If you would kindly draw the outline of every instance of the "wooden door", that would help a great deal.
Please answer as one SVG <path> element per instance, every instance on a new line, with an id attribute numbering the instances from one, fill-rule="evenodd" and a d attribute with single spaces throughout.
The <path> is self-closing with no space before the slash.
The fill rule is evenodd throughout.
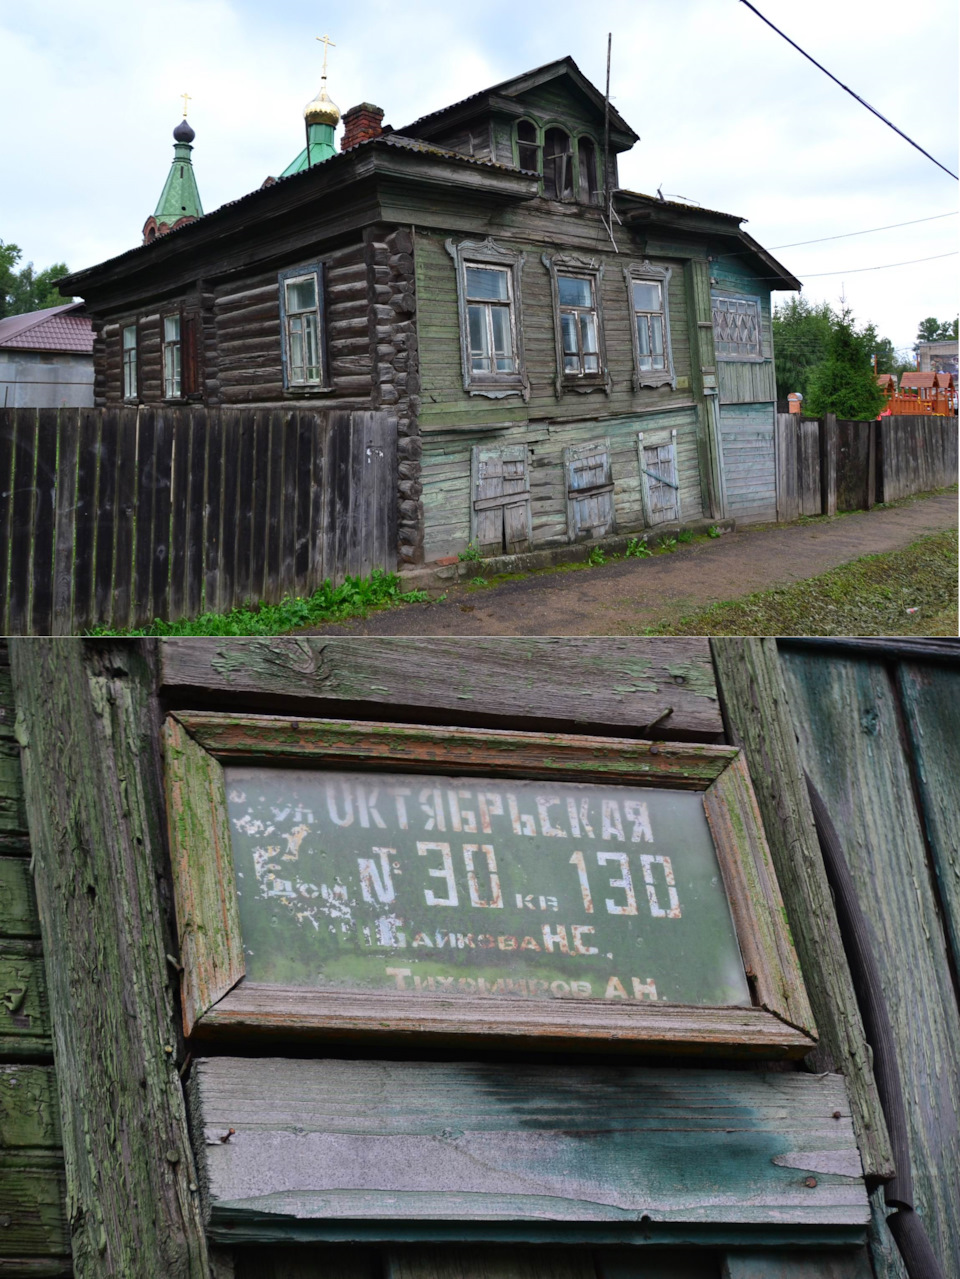
<path id="1" fill-rule="evenodd" d="M 614 487 L 611 470 L 609 441 L 605 439 L 564 449 L 564 463 L 567 492 L 568 532 L 571 541 L 598 538 L 615 532 Z"/>
<path id="2" fill-rule="evenodd" d="M 677 456 L 676 430 L 671 430 L 669 442 L 661 443 L 645 438 L 643 432 L 638 433 L 638 450 L 646 523 L 652 525 L 669 522 L 679 522 L 681 515 L 680 495 Z"/>
<path id="3" fill-rule="evenodd" d="M 527 446 L 522 444 L 491 447 L 487 446 L 474 446 L 472 457 L 473 500 L 472 507 L 472 540 L 484 555 L 512 554 L 529 549 L 531 540 L 530 490 Z"/>

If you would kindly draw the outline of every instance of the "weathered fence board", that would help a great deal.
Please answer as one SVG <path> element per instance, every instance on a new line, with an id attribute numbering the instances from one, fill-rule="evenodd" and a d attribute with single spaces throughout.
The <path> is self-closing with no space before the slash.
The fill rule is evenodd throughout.
<path id="1" fill-rule="evenodd" d="M 958 419 L 954 417 L 893 416 L 880 419 L 880 465 L 882 473 L 882 501 L 887 502 L 916 493 L 957 483 L 958 474 Z"/>
<path id="2" fill-rule="evenodd" d="M 885 502 L 957 483 L 958 460 L 958 418 L 901 416 L 869 421 L 835 421 L 830 414 L 822 421 L 787 414 L 776 415 L 778 520 L 784 523 L 799 517 L 871 508 L 879 501 Z"/>
<path id="3" fill-rule="evenodd" d="M 261 600 L 277 601 L 285 594 L 309 594 L 325 580 L 396 567 L 397 495 L 396 418 L 383 413 L 221 410 L 163 408 L 157 409 L 0 409 L 0 627 L 5 634 L 76 633 L 95 626 L 132 627 Z"/>
<path id="4" fill-rule="evenodd" d="M 786 684 L 803 763 L 823 797 L 838 832 L 864 914 L 868 919 L 894 1034 L 908 1120 L 917 1208 L 946 1274 L 960 1274 L 960 1223 L 955 1209 L 960 1168 L 960 1018 L 935 874 L 929 863 L 921 813 L 917 810 L 909 738 L 903 730 L 897 682 L 882 661 L 840 658 L 786 648 L 782 652 Z M 957 737 L 958 712 L 953 698 L 942 720 Z"/>

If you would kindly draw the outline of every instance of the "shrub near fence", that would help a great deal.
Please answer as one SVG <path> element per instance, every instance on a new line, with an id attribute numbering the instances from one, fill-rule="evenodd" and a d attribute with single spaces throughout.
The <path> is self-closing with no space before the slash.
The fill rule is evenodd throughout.
<path id="1" fill-rule="evenodd" d="M 74 634 L 98 625 L 122 629 L 263 600 L 276 602 L 286 594 L 310 595 L 327 577 L 341 583 L 346 575 L 396 568 L 396 419 L 380 412 L 141 409 L 0 409 L 0 634 Z"/>

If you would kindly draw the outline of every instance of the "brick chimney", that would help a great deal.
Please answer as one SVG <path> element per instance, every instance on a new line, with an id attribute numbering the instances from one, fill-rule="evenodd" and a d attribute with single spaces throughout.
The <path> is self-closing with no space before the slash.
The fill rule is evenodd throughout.
<path id="1" fill-rule="evenodd" d="M 380 136 L 382 132 L 383 109 L 365 102 L 351 108 L 343 113 L 342 120 L 344 130 L 341 140 L 341 150 L 346 150 L 360 143 Z"/>

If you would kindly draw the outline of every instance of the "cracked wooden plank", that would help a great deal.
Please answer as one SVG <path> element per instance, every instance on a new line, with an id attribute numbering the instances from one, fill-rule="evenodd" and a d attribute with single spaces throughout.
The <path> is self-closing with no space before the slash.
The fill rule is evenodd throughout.
<path id="1" fill-rule="evenodd" d="M 277 699 L 295 699 L 301 713 L 344 713 L 336 704 L 390 704 L 431 713 L 438 722 L 457 722 L 456 716 L 493 716 L 625 728 L 653 737 L 718 742 L 722 729 L 707 641 L 700 638 L 645 639 L 545 638 L 446 639 L 285 637 L 276 639 L 169 639 L 161 644 L 162 684 L 181 700 L 186 693 L 199 693 L 208 701 L 212 695 L 269 698 L 282 710 L 289 707 Z"/>

